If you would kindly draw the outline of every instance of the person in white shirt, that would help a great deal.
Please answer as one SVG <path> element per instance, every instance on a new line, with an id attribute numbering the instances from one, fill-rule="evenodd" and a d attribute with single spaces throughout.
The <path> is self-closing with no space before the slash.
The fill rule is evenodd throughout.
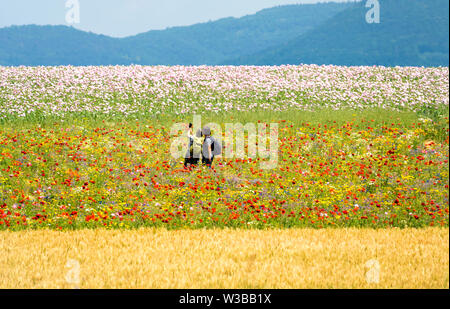
<path id="1" fill-rule="evenodd" d="M 192 152 L 191 151 L 193 143 L 193 127 L 192 123 L 189 123 L 189 127 L 187 132 L 187 136 L 189 140 L 188 148 L 186 154 L 185 153 L 184 167 L 187 167 L 191 163 L 193 156 Z"/>

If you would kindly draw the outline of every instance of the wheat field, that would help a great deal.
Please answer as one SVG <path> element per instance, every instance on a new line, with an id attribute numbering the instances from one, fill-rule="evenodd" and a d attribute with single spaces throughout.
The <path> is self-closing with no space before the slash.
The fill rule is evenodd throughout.
<path id="1" fill-rule="evenodd" d="M 86 230 L 70 232 L 46 231 L 0 232 L 0 288 L 148 288 L 153 289 L 170 288 L 332 288 L 449 288 L 449 228 L 429 228 L 425 229 L 321 229 L 249 230 L 181 230 L 171 231 L 163 229 L 117 230 Z"/>

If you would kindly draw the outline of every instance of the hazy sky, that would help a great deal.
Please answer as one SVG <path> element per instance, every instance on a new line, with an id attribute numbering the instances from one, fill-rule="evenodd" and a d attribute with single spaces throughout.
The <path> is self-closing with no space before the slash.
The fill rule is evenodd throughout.
<path id="1" fill-rule="evenodd" d="M 239 17 L 257 12 L 262 9 L 279 5 L 301 3 L 330 2 L 321 0 L 0 0 L 0 28 L 12 25 L 34 24 L 43 25 L 68 25 L 66 21 L 66 15 L 69 10 L 66 6 L 67 1 L 78 1 L 80 9 L 80 23 L 72 25 L 82 30 L 118 37 L 122 37 L 156 29 L 163 29 L 167 27 L 189 25 L 230 16 Z M 346 0 L 332 0 L 336 2 L 342 2 Z"/>

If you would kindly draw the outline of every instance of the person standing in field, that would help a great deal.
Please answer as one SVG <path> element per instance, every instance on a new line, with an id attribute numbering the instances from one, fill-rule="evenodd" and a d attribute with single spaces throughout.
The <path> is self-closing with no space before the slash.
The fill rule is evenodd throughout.
<path id="1" fill-rule="evenodd" d="M 199 129 L 196 133 L 192 140 L 191 160 L 190 164 L 195 166 L 199 164 L 198 163 L 200 159 L 202 151 L 202 130 Z"/>
<path id="2" fill-rule="evenodd" d="M 202 131 L 202 135 L 205 136 L 204 143 L 203 141 L 202 159 L 202 163 L 208 165 L 206 166 L 211 167 L 214 157 L 212 149 L 213 141 L 212 137 L 211 136 L 211 132 L 210 128 L 206 126 L 207 127 L 204 127 Z"/>
<path id="3" fill-rule="evenodd" d="M 200 130 L 197 131 L 195 137 L 193 134 L 192 136 L 193 128 L 191 122 L 189 125 L 188 135 L 189 141 L 188 149 L 185 156 L 184 166 L 186 167 L 194 165 L 198 165 L 202 150 L 202 131 Z"/>
<path id="4" fill-rule="evenodd" d="M 214 158 L 215 155 L 219 155 L 221 152 L 221 146 L 219 142 L 213 137 L 211 135 L 211 129 L 207 126 L 203 128 L 202 133 L 205 138 L 203 143 L 202 158 L 202 163 L 206 165 L 211 168 Z"/>
<path id="5" fill-rule="evenodd" d="M 189 127 L 187 133 L 187 137 L 189 140 L 188 148 L 186 154 L 185 153 L 184 167 L 187 167 L 191 162 L 193 155 L 191 151 L 192 150 L 193 140 L 193 127 L 192 123 L 189 123 Z"/>

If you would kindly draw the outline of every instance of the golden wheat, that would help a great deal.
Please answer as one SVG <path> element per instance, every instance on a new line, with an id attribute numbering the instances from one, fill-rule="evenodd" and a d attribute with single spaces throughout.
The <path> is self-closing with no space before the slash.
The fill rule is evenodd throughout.
<path id="1" fill-rule="evenodd" d="M 0 288 L 227 288 L 449 288 L 449 228 L 430 228 L 426 229 L 394 229 L 380 230 L 358 229 L 325 229 L 321 230 L 303 229 L 269 230 L 188 230 L 170 231 L 162 229 L 144 229 L 132 231 L 106 230 L 86 230 L 70 232 L 42 231 L 0 232 Z"/>

